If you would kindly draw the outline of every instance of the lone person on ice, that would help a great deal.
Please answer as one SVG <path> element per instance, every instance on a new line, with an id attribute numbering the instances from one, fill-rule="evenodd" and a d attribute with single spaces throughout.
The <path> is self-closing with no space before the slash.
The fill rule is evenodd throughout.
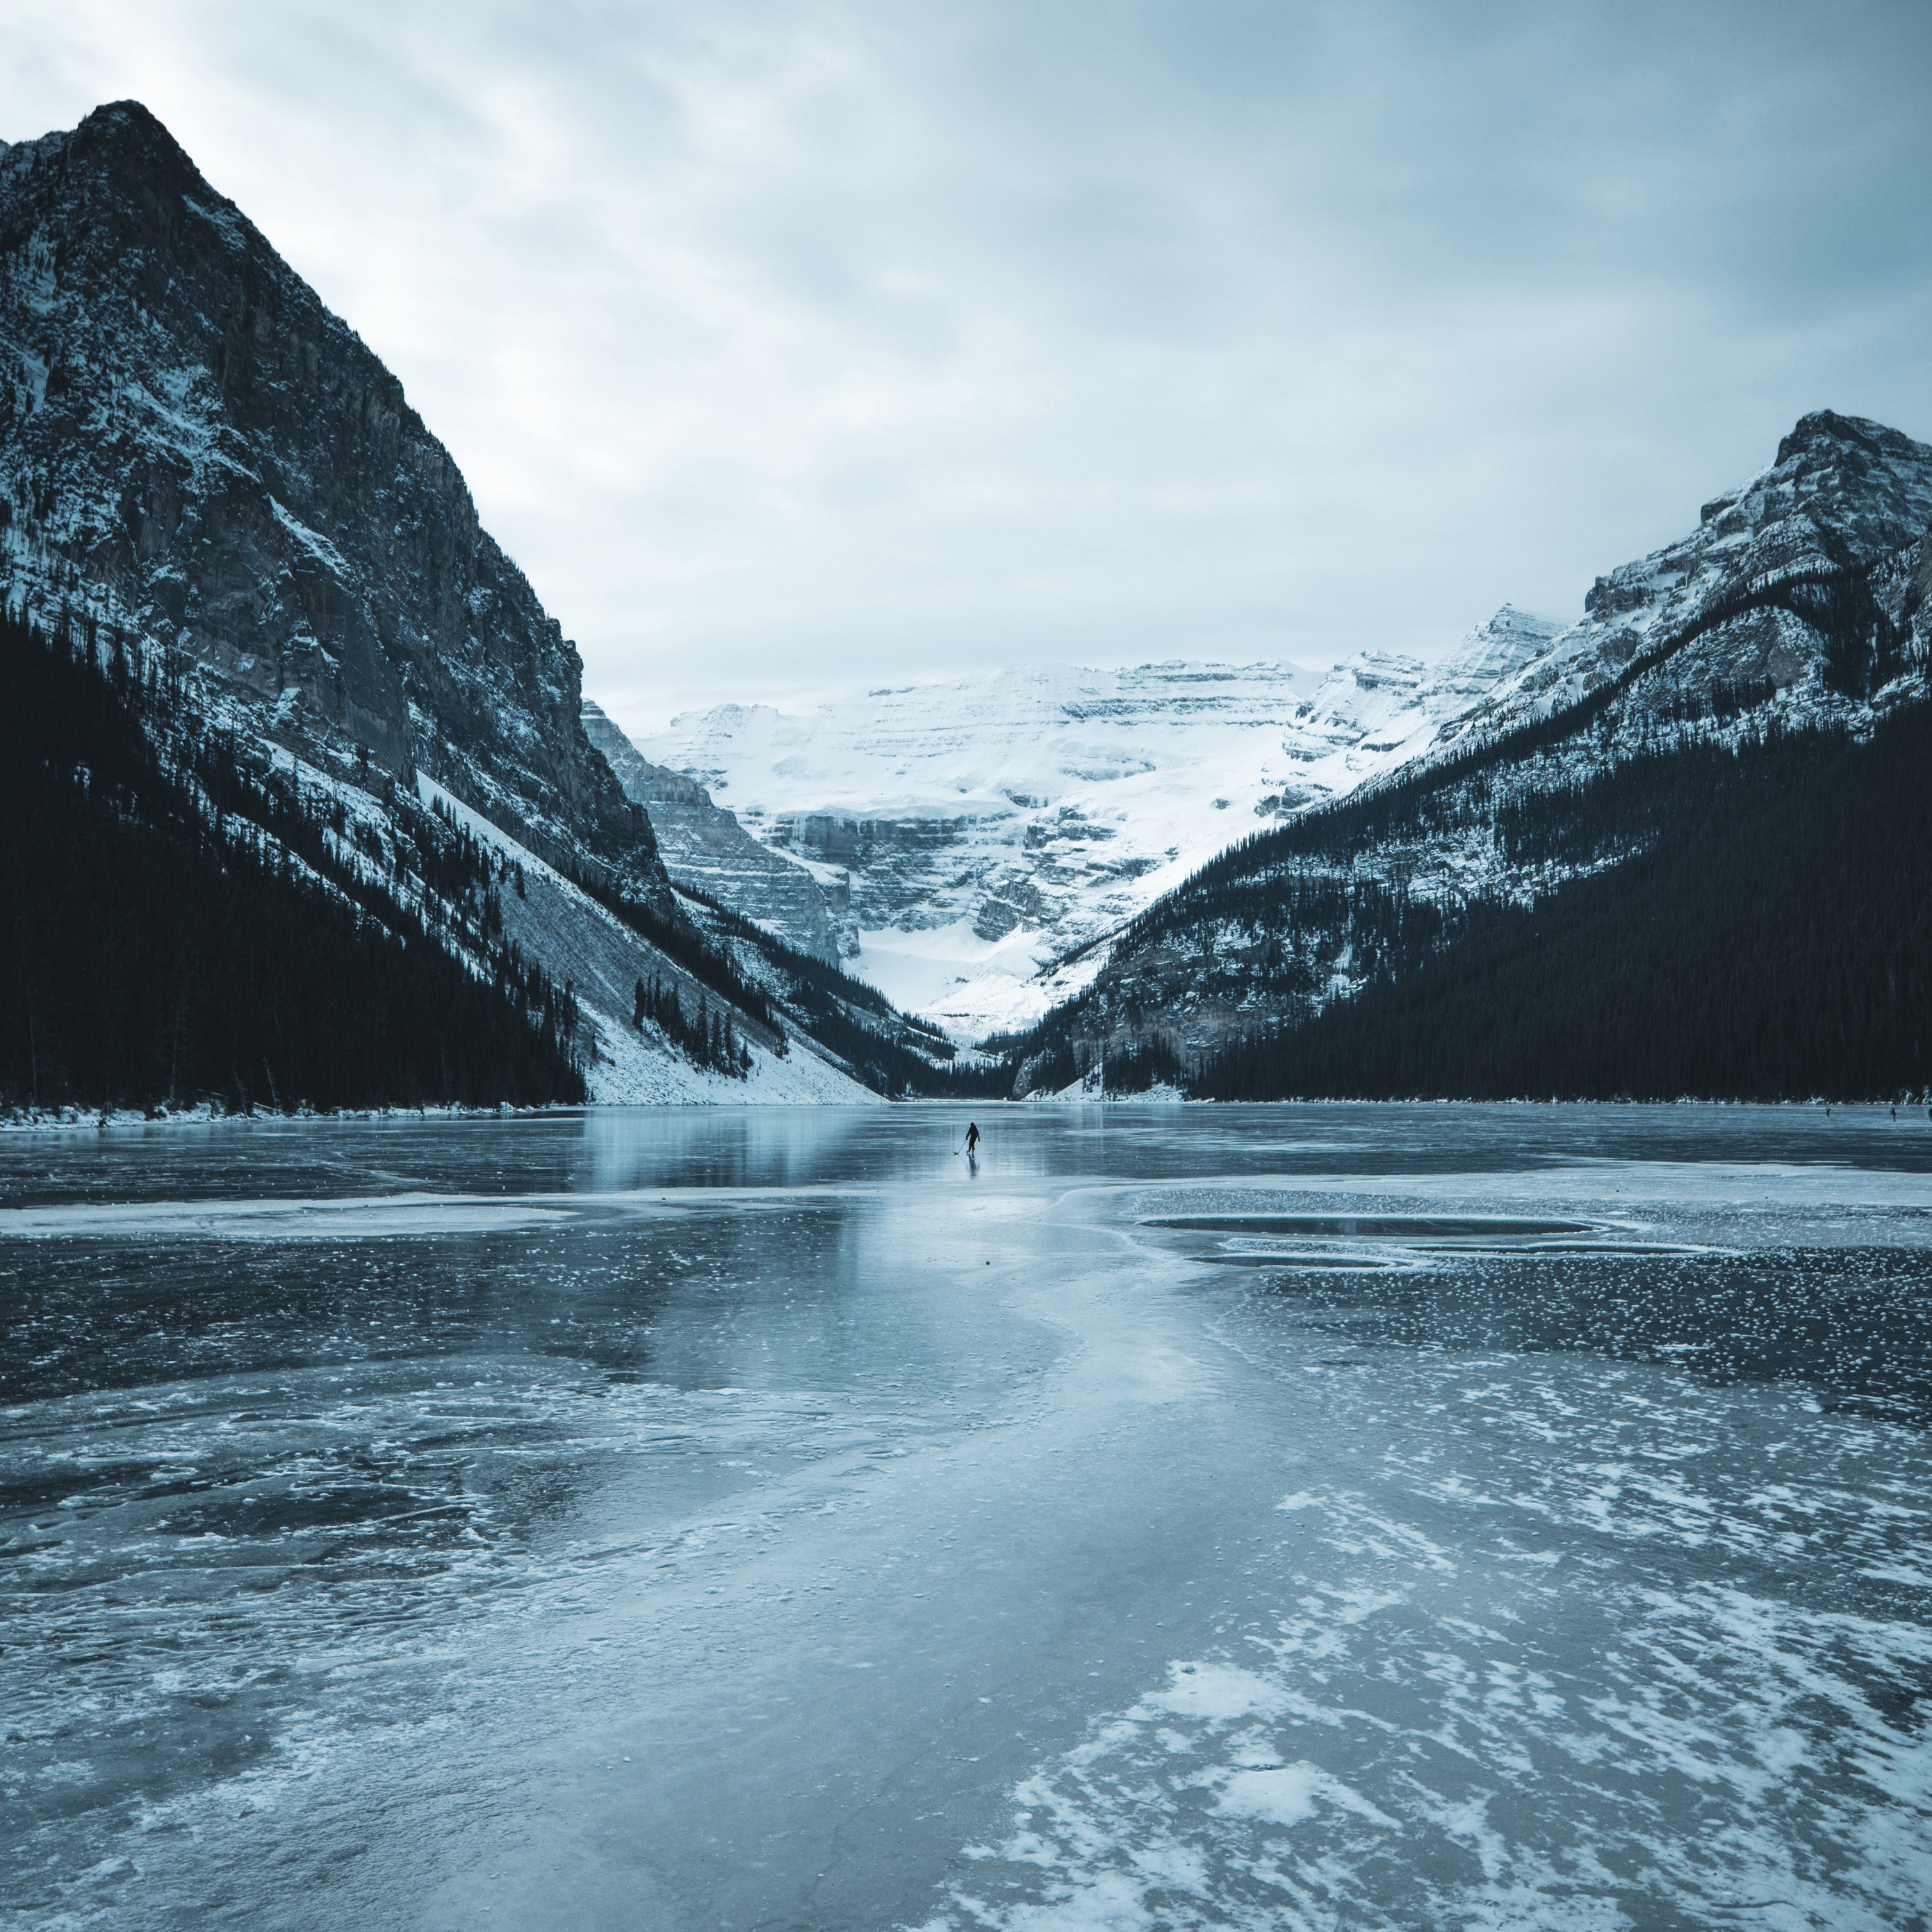
<path id="1" fill-rule="evenodd" d="M 964 1144 L 965 1150 L 970 1159 L 974 1156 L 981 1137 L 976 1124 L 969 1123 Z"/>

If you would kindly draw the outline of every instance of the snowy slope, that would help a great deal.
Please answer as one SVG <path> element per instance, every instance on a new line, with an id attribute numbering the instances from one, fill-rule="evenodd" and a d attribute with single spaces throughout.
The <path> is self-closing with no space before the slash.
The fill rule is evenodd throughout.
<path id="1" fill-rule="evenodd" d="M 1642 653 L 1659 646 L 1689 652 L 1675 674 L 1678 684 L 1765 678 L 1783 690 L 1817 682 L 1818 611 L 1788 608 L 1774 600 L 1797 592 L 1796 603 L 1890 560 L 1909 572 L 1903 554 L 1919 544 L 1932 521 L 1932 448 L 1871 420 L 1822 410 L 1803 417 L 1780 444 L 1774 462 L 1746 482 L 1704 503 L 1696 527 L 1681 540 L 1598 578 L 1586 598 L 1585 615 L 1495 680 L 1492 692 L 1438 738 L 1437 751 L 1550 715 L 1617 680 Z M 1725 612 L 1754 603 L 1726 622 Z"/>
<path id="2" fill-rule="evenodd" d="M 637 1029 L 629 1022 L 634 982 L 656 974 L 678 982 L 685 1004 L 694 1008 L 700 989 L 689 976 L 573 883 L 420 773 L 417 785 L 425 804 L 437 801 L 458 824 L 521 868 L 525 890 L 502 898 L 506 934 L 561 981 L 568 981 L 587 1022 L 586 1079 L 593 1100 L 604 1103 L 800 1104 L 881 1104 L 872 1093 L 811 1050 L 809 1041 L 796 1040 L 785 1058 L 778 1058 L 763 1033 L 741 1020 L 740 1028 L 753 1060 L 749 1077 L 742 1082 L 698 1067 L 674 1050 L 654 1024 Z"/>
<path id="3" fill-rule="evenodd" d="M 797 718 L 765 706 L 725 706 L 677 717 L 665 733 L 639 742 L 644 758 L 704 783 L 750 832 L 808 864 L 850 908 L 854 965 L 902 1006 L 931 1016 L 962 1040 L 1029 1023 L 1098 962 L 1074 962 L 1048 980 L 1038 974 L 1150 904 L 1236 838 L 1341 793 L 1423 752 L 1536 655 L 1562 627 L 1506 608 L 1436 667 L 1381 652 L 1360 653 L 1317 682 L 1288 664 L 1157 664 L 1127 670 L 1025 669 L 867 694 Z"/>
<path id="4" fill-rule="evenodd" d="M 754 1063 L 746 1082 L 702 1070 L 656 1030 L 630 1025 L 633 987 L 656 974 L 695 1010 L 700 993 L 691 976 L 570 880 L 572 872 L 672 919 L 677 905 L 650 827 L 583 728 L 580 660 L 521 573 L 482 528 L 463 477 L 383 366 L 136 102 L 100 108 L 74 130 L 0 148 L 0 599 L 44 627 L 128 656 L 138 692 L 156 680 L 184 694 L 184 716 L 239 767 L 286 774 L 305 797 L 328 796 L 351 831 L 332 859 L 380 881 L 479 977 L 494 970 L 473 906 L 431 890 L 422 861 L 440 838 L 424 800 L 520 866 L 525 892 L 500 894 L 508 939 L 578 1002 L 589 1086 L 600 1100 L 851 1101 L 872 1096 L 802 1041 L 778 1058 L 776 1035 L 741 1013 L 733 1022 Z"/>
<path id="5" fill-rule="evenodd" d="M 837 912 L 826 888 L 806 866 L 748 834 L 732 812 L 715 804 L 703 786 L 689 777 L 649 762 L 595 702 L 586 700 L 580 710 L 586 736 L 606 759 L 628 798 L 646 810 L 667 871 L 677 887 L 695 891 L 754 921 L 795 950 L 836 965 L 841 961 Z"/>
<path id="6" fill-rule="evenodd" d="M 408 785 L 418 768 L 554 860 L 599 866 L 668 908 L 670 893 L 645 824 L 580 728 L 581 661 L 522 574 L 486 532 L 454 461 L 410 405 L 400 383 L 137 102 L 99 108 L 76 128 L 0 150 L 0 584 L 11 604 L 54 622 L 63 610 L 153 643 L 193 664 L 240 728 L 349 780 L 373 771 Z"/>

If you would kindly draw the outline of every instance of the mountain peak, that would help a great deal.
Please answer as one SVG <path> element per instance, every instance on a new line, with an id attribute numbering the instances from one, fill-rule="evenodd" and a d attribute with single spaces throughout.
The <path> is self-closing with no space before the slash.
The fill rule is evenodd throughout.
<path id="1" fill-rule="evenodd" d="M 147 146 L 158 146 L 179 158 L 183 164 L 192 169 L 194 164 L 160 118 L 140 100 L 130 98 L 104 104 L 83 118 L 74 131 L 76 136 L 104 135 L 130 140 Z"/>
<path id="2" fill-rule="evenodd" d="M 0 496 L 7 503 L 0 587 L 13 604 L 60 609 L 160 642 L 196 667 L 238 722 L 324 769 L 355 775 L 376 764 L 407 786 L 419 770 L 554 863 L 604 865 L 668 898 L 646 825 L 586 739 L 578 715 L 582 664 L 521 574 L 479 526 L 474 502 L 451 456 L 410 407 L 398 380 L 218 190 L 143 103 L 121 100 L 94 110 L 77 127 L 10 148 L 0 171 Z"/>
<path id="3" fill-rule="evenodd" d="M 1901 432 L 1875 420 L 1846 415 L 1827 409 L 1805 414 L 1779 444 L 1773 467 L 1781 468 L 1794 459 L 1820 457 L 1834 460 L 1849 449 L 1882 460 L 1922 464 L 1932 456 L 1932 450 Z"/>
<path id="4" fill-rule="evenodd" d="M 1496 688 L 1546 649 L 1567 627 L 1561 620 L 1537 615 L 1506 602 L 1488 620 L 1469 632 L 1442 659 L 1437 668 L 1437 682 L 1444 691 L 1471 700 Z"/>
<path id="5" fill-rule="evenodd" d="M 52 131 L 35 140 L 15 144 L 10 154 L 28 164 L 58 157 L 64 172 L 110 181 L 117 192 L 151 208 L 170 198 L 184 196 L 230 209 L 234 206 L 212 188 L 185 150 L 153 112 L 139 100 L 125 99 L 98 106 L 70 130 Z"/>

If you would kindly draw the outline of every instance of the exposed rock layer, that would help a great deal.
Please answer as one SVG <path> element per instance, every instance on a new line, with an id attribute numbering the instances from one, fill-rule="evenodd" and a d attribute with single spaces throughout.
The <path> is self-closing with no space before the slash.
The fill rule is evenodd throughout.
<path id="1" fill-rule="evenodd" d="M 1678 542 L 1598 578 L 1586 598 L 1582 620 L 1553 637 L 1490 692 L 1444 743 L 1468 740 L 1550 714 L 1619 680 L 1637 660 L 1660 649 L 1675 660 L 1676 682 L 1768 679 L 1781 688 L 1817 678 L 1833 585 L 1849 591 L 1868 576 L 1875 594 L 1899 607 L 1932 518 L 1932 448 L 1877 422 L 1824 410 L 1805 416 L 1779 443 L 1774 463 L 1746 482 L 1704 503 L 1696 526 Z"/>
<path id="2" fill-rule="evenodd" d="M 1035 969 L 1107 934 L 1244 832 L 1347 791 L 1435 744 L 1561 631 L 1560 624 L 1505 608 L 1436 666 L 1381 652 L 1359 653 L 1316 683 L 1290 665 L 1167 663 L 1117 670 L 1034 668 L 869 694 L 798 718 L 764 706 L 727 706 L 682 716 L 643 747 L 648 756 L 727 795 L 747 830 L 810 864 L 848 893 L 860 967 L 908 1009 L 926 1012 L 964 1039 L 1032 1021 L 1048 1004 Z"/>
<path id="3" fill-rule="evenodd" d="M 732 812 L 714 805 L 706 790 L 694 779 L 646 760 L 598 705 L 586 699 L 580 712 L 590 742 L 604 754 L 627 796 L 648 813 L 666 868 L 675 885 L 694 889 L 766 928 L 790 946 L 836 966 L 841 952 L 831 900 L 813 874 L 746 832 Z"/>

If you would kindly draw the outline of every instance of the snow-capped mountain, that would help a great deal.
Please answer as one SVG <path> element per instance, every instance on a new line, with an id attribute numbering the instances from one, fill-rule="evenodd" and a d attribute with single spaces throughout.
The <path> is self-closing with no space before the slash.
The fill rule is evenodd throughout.
<path id="1" fill-rule="evenodd" d="M 691 778 L 648 762 L 595 702 L 586 699 L 580 710 L 584 729 L 591 743 L 603 753 L 628 797 L 646 811 L 668 872 L 676 885 L 739 912 L 800 952 L 836 965 L 841 961 L 837 911 L 830 892 L 810 870 L 746 832 L 733 813 L 715 805 L 704 788 Z"/>
<path id="2" fill-rule="evenodd" d="M 314 862 L 286 850 L 276 862 L 376 921 L 396 916 L 500 986 L 538 968 L 568 999 L 591 1095 L 609 1100 L 866 1099 L 836 1058 L 787 1036 L 780 986 L 750 984 L 681 913 L 650 828 L 583 729 L 580 660 L 520 571 L 484 530 L 460 472 L 388 372 L 137 103 L 101 107 L 72 130 L 0 148 L 0 592 L 12 614 L 94 661 L 109 656 L 170 771 L 235 770 L 260 818 L 245 837 L 272 854 L 280 813 L 310 842 Z M 730 1017 L 730 1060 L 698 1033 Z M 643 1012 L 637 988 L 648 982 L 662 1018 Z"/>
<path id="3" fill-rule="evenodd" d="M 2 558 L 14 602 L 50 614 L 64 602 L 181 653 L 205 672 L 238 724 L 348 776 L 374 766 L 406 784 L 419 769 L 560 862 L 593 857 L 662 892 L 649 832 L 580 730 L 581 661 L 516 567 L 487 534 L 454 460 L 410 406 L 400 383 L 136 102 L 101 107 L 74 128 L 0 152 L 0 488 L 8 511 Z"/>
<path id="4" fill-rule="evenodd" d="M 1865 740 L 1886 721 L 1932 701 L 1932 448 L 1878 424 L 1826 412 L 1801 420 L 1765 472 L 1705 506 L 1697 529 L 1682 541 L 1598 579 L 1580 622 L 1553 634 L 1522 628 L 1492 660 L 1496 682 L 1409 741 L 1402 755 L 1321 811 L 1304 811 L 1272 835 L 1224 856 L 1075 965 L 1043 977 L 1042 990 L 1070 1005 L 1054 1020 L 1054 1054 L 1035 1046 L 1042 1068 L 1065 1073 L 1076 1041 L 1082 1056 L 1129 1050 L 1157 1034 L 1184 1060 L 1261 1028 L 1298 1024 L 1370 982 L 1413 969 L 1454 939 L 1472 906 L 1528 907 L 1575 880 L 1612 871 L 1671 841 L 1674 827 L 1613 778 L 1640 768 L 1660 794 L 1708 748 L 1763 746 L 1834 730 Z M 1702 808 L 1724 775 L 1709 776 L 1687 793 Z M 1816 812 L 1829 802 L 1793 796 L 1792 809 Z M 1716 958 L 1694 964 L 1714 977 L 1730 969 Z M 1606 930 L 1600 946 L 1613 950 L 1624 935 Z"/>
<path id="5" fill-rule="evenodd" d="M 1585 599 L 1585 615 L 1497 678 L 1488 697 L 1438 739 L 1436 753 L 1558 712 L 1615 684 L 1633 685 L 1654 655 L 1672 666 L 1668 678 L 1647 680 L 1634 694 L 1633 716 L 1698 688 L 1765 680 L 1804 712 L 1810 693 L 1826 710 L 1849 692 L 1829 656 L 1888 607 L 1891 623 L 1909 628 L 1918 606 L 1905 610 L 1922 541 L 1932 519 L 1932 448 L 1880 423 L 1823 411 L 1805 416 L 1780 442 L 1774 463 L 1745 482 L 1703 504 L 1696 528 L 1678 542 L 1598 578 Z"/>
<path id="6" fill-rule="evenodd" d="M 1290 665 L 1163 663 L 1124 670 L 1034 668 L 868 693 L 797 718 L 768 707 L 728 705 L 682 716 L 637 747 L 643 758 L 700 783 L 758 839 L 807 866 L 832 896 L 849 958 L 896 1000 L 968 1040 L 1031 1022 L 1072 982 L 1039 971 L 1115 928 L 1180 884 L 1204 860 L 1248 832 L 1346 793 L 1437 744 L 1546 649 L 1561 626 L 1505 608 L 1436 666 L 1383 652 L 1362 652 L 1316 681 Z M 755 889 L 731 903 L 760 919 Z"/>
<path id="7" fill-rule="evenodd" d="M 1364 652 L 1315 683 L 1286 666 L 1156 665 L 1117 672 L 1033 670 L 872 694 L 796 718 L 764 707 L 724 706 L 681 717 L 644 746 L 651 758 L 704 782 L 766 843 L 802 859 L 850 902 L 861 971 L 964 1040 L 1022 1028 L 1091 988 L 1101 1035 L 1172 1022 L 1197 1046 L 1272 1008 L 1239 958 L 1256 946 L 1279 960 L 1282 936 L 1227 932 L 1211 958 L 1174 936 L 1192 916 L 1186 883 L 1208 860 L 1257 833 L 1310 822 L 1350 797 L 1427 793 L 1428 812 L 1343 851 L 1294 862 L 1298 879 L 1374 880 L 1444 908 L 1549 890 L 1567 874 L 1512 856 L 1501 826 L 1526 798 L 1576 787 L 1641 752 L 1839 724 L 1862 730 L 1886 710 L 1924 698 L 1932 449 L 1879 424 L 1821 411 L 1799 422 L 1764 472 L 1707 502 L 1685 538 L 1598 578 L 1570 626 L 1505 608 L 1435 664 Z M 1304 910 L 1300 940 L 1329 964 L 1288 974 L 1299 988 L 1346 992 L 1376 961 Z"/>
<path id="8" fill-rule="evenodd" d="M 1708 503 L 1685 538 L 1599 578 L 1570 626 L 1504 608 L 1436 664 L 1365 652 L 1316 680 L 1287 664 L 1156 664 L 1124 670 L 1024 669 L 863 694 L 798 718 L 759 706 L 689 713 L 634 746 L 582 695 L 580 658 L 478 519 L 462 478 L 388 372 L 136 104 L 116 104 L 68 132 L 0 149 L 0 590 L 20 658 L 125 709 L 152 754 L 121 753 L 169 830 L 214 903 L 223 864 L 302 886 L 349 958 L 362 921 L 398 947 L 440 946 L 494 998 L 551 1030 L 600 1100 L 841 1100 L 992 1077 L 837 971 L 836 958 L 964 1040 L 1046 1022 L 1016 1070 L 1022 1089 L 1067 1074 L 1076 1050 L 1133 1056 L 1154 1036 L 1199 1053 L 1388 980 L 1392 958 L 1424 958 L 1472 906 L 1517 906 L 1626 861 L 1670 834 L 1601 780 L 1708 752 L 1834 725 L 1859 736 L 1927 698 L 1932 450 L 1878 424 L 1824 412 L 1801 420 L 1761 474 Z M 62 752 L 54 794 L 87 796 L 86 761 Z"/>

